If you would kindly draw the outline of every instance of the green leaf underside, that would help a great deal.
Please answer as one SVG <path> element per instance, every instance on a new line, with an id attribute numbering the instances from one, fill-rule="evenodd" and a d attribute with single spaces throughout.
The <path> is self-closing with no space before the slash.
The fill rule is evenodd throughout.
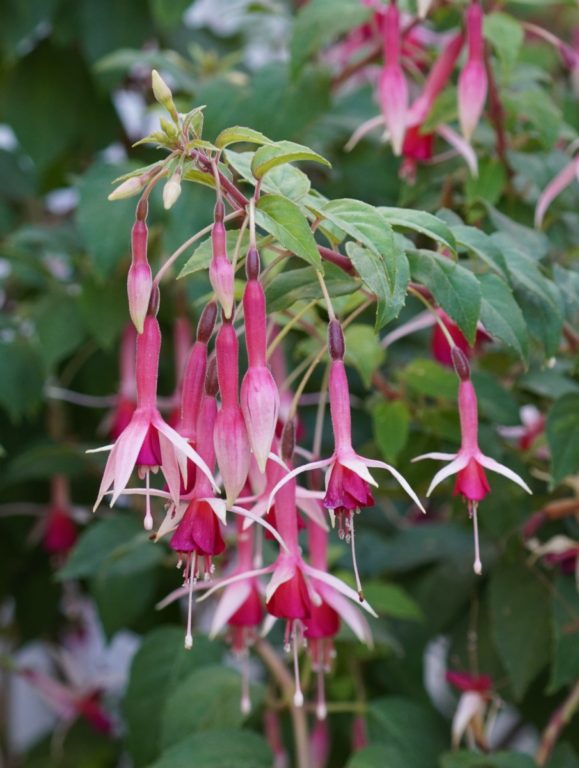
<path id="1" fill-rule="evenodd" d="M 553 482 L 558 485 L 565 477 L 575 474 L 579 469 L 579 394 L 569 393 L 557 400 L 549 411 L 547 420 L 546 433 L 551 455 Z"/>
<path id="2" fill-rule="evenodd" d="M 308 147 L 289 141 L 282 141 L 264 145 L 257 150 L 252 158 L 251 169 L 254 177 L 259 180 L 270 170 L 278 166 L 288 163 L 303 161 L 318 163 L 327 167 L 331 167 L 329 161 Z"/>
<path id="3" fill-rule="evenodd" d="M 496 275 L 488 274 L 479 277 L 482 298 L 481 305 L 481 321 L 488 332 L 514 350 L 524 363 L 528 356 L 528 336 L 524 317 L 508 285 Z"/>
<path id="4" fill-rule="evenodd" d="M 317 245 L 306 218 L 297 205 L 286 198 L 279 195 L 268 194 L 260 197 L 255 210 L 255 219 L 258 226 L 276 238 L 281 246 L 313 266 L 319 271 L 323 271 L 321 256 L 318 251 Z"/>
<path id="5" fill-rule="evenodd" d="M 389 207 L 381 207 L 377 209 L 383 218 L 392 228 L 408 229 L 424 235 L 446 247 L 453 251 L 456 251 L 456 244 L 455 237 L 451 229 L 440 219 L 432 214 L 426 212 L 409 209 Z"/>
<path id="6" fill-rule="evenodd" d="M 270 139 L 260 132 L 250 128 L 242 126 L 232 126 L 221 131 L 215 140 L 215 146 L 220 149 L 226 148 L 226 147 L 236 143 L 247 143 L 263 145 L 272 143 Z"/>

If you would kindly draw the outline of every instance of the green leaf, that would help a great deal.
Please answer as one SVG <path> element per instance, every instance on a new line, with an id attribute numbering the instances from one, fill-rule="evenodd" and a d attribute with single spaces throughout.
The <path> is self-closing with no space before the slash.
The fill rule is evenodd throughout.
<path id="1" fill-rule="evenodd" d="M 262 145 L 271 143 L 270 139 L 260 132 L 244 126 L 232 126 L 221 131 L 215 140 L 215 146 L 222 149 L 232 144 L 239 143 L 246 143 Z"/>
<path id="2" fill-rule="evenodd" d="M 445 748 L 447 741 L 446 724 L 434 711 L 409 699 L 392 696 L 371 702 L 368 709 L 367 718 L 370 742 L 378 742 L 393 750 L 407 762 L 400 764 L 419 768 L 433 768 L 441 751 Z"/>
<path id="3" fill-rule="evenodd" d="M 146 542 L 146 553 L 139 562 L 139 571 L 158 561 L 162 548 L 152 545 L 138 520 L 132 517 L 118 515 L 98 520 L 84 531 L 76 544 L 63 568 L 58 572 L 57 577 L 60 581 L 81 578 L 93 575 L 101 568 L 105 560 L 112 562 L 120 560 L 121 564 L 117 571 L 122 574 L 134 569 L 130 562 L 128 569 L 123 566 L 122 559 L 127 553 Z"/>
<path id="4" fill-rule="evenodd" d="M 530 122 L 536 130 L 539 137 L 544 145 L 549 149 L 553 146 L 559 136 L 563 121 L 561 111 L 555 102 L 549 95 L 546 89 L 538 86 L 532 87 L 531 86 L 518 90 L 509 92 L 505 99 L 508 109 L 512 110 L 514 114 L 524 117 L 525 122 Z"/>
<path id="5" fill-rule="evenodd" d="M 524 38 L 524 33 L 520 22 L 511 16 L 502 12 L 493 12 L 485 15 L 484 20 L 484 36 L 493 46 L 497 52 L 505 68 L 509 70 L 514 66 L 520 53 Z"/>
<path id="6" fill-rule="evenodd" d="M 515 699 L 518 701 L 522 699 L 528 687 L 549 660 L 551 640 L 548 591 L 544 584 L 524 565 L 503 562 L 492 572 L 490 582 L 490 615 L 492 631 L 500 658 L 510 678 Z"/>
<path id="7" fill-rule="evenodd" d="M 573 475 L 579 470 L 579 394 L 569 393 L 558 399 L 550 409 L 547 420 L 546 433 L 551 453 L 551 461 L 553 481 L 556 485 L 562 482 L 568 475 Z"/>
<path id="8" fill-rule="evenodd" d="M 402 588 L 395 584 L 381 581 L 364 581 L 364 595 L 366 599 L 378 614 L 395 618 L 409 620 L 420 620 L 422 617 L 422 613 L 418 605 Z"/>
<path id="9" fill-rule="evenodd" d="M 282 246 L 323 273 L 322 261 L 313 235 L 306 218 L 297 205 L 288 199 L 278 195 L 267 194 L 260 197 L 256 207 L 255 214 L 256 224 L 276 238 Z"/>
<path id="10" fill-rule="evenodd" d="M 85 277 L 82 286 L 82 292 L 79 298 L 79 308 L 84 324 L 96 341 L 105 349 L 109 349 L 119 336 L 128 319 L 128 311 L 126 301 L 126 284 L 119 282 L 109 283 L 102 285 Z"/>
<path id="11" fill-rule="evenodd" d="M 298 161 L 305 161 L 318 163 L 330 167 L 332 167 L 328 160 L 306 146 L 289 141 L 281 141 L 267 144 L 259 148 L 255 153 L 252 160 L 251 167 L 252 172 L 255 178 L 259 180 L 270 170 L 277 166 Z"/>
<path id="12" fill-rule="evenodd" d="M 208 236 L 197 246 L 188 260 L 184 265 L 177 279 L 179 279 L 195 273 L 209 268 L 210 263 L 212 256 L 212 243 L 211 236 Z M 228 230 L 226 237 L 226 247 L 229 254 L 233 254 L 239 235 L 239 230 Z M 242 239 L 240 252 L 245 253 L 249 242 L 249 234 L 245 232 Z"/>
<path id="13" fill-rule="evenodd" d="M 76 221 L 80 232 L 84 240 L 84 244 L 92 260 L 97 275 L 102 278 L 107 278 L 123 258 L 127 258 L 130 248 L 130 235 L 132 223 L 134 218 L 135 200 L 131 199 L 108 202 L 107 197 L 113 189 L 112 180 L 119 175 L 119 167 L 97 162 L 89 170 L 80 181 L 80 200 L 76 215 Z"/>
<path id="14" fill-rule="evenodd" d="M 551 605 L 554 646 L 553 661 L 549 685 L 549 692 L 553 693 L 559 690 L 562 686 L 571 685 L 579 678 L 579 595 L 574 581 L 567 576 L 561 574 L 557 579 L 551 597 Z"/>
<path id="15" fill-rule="evenodd" d="M 2 373 L 0 377 L 0 404 L 9 414 L 14 421 L 24 415 L 32 413 L 41 400 L 44 382 L 44 372 L 42 362 L 36 351 L 26 342 L 18 340 L 9 343 L 0 340 L 0 369 Z"/>
<path id="16" fill-rule="evenodd" d="M 471 345 L 474 343 L 477 323 L 479 319 L 481 300 L 481 291 L 476 277 L 468 270 L 451 260 L 431 251 L 417 250 L 408 253 L 411 272 L 413 279 L 430 289 L 437 303 L 456 323 Z"/>
<path id="17" fill-rule="evenodd" d="M 454 252 L 456 249 L 456 241 L 453 233 L 446 223 L 437 217 L 427 212 L 403 208 L 385 207 L 381 207 L 377 209 L 384 219 L 391 227 L 406 230 L 408 229 L 426 236 Z"/>
<path id="18" fill-rule="evenodd" d="M 479 164 L 479 171 L 477 176 L 469 176 L 465 184 L 465 190 L 468 204 L 472 206 L 479 201 L 486 201 L 491 204 L 495 204 L 500 199 L 507 180 L 507 176 L 503 163 L 496 159 L 483 159 Z"/>
<path id="19" fill-rule="evenodd" d="M 528 360 L 528 335 L 525 321 L 519 306 L 516 302 L 508 285 L 496 275 L 489 274 L 479 277 L 482 298 L 481 305 L 481 321 L 488 332 L 514 350 L 524 363 Z"/>
<path id="20" fill-rule="evenodd" d="M 168 695 L 161 717 L 161 749 L 166 749 L 194 732 L 239 728 L 247 716 L 241 712 L 240 702 L 242 683 L 240 674 L 233 669 L 219 665 L 209 665 L 193 671 Z M 252 692 L 252 706 L 256 705 L 256 687 Z"/>
<path id="21" fill-rule="evenodd" d="M 444 754 L 441 759 L 440 768 L 536 768 L 536 764 L 531 757 L 525 754 L 514 752 L 500 752 L 490 755 L 485 755 L 475 752 L 459 751 Z"/>
<path id="22" fill-rule="evenodd" d="M 405 303 L 406 291 L 410 277 L 408 261 L 404 253 L 400 251 L 396 257 L 397 267 L 394 273 L 395 284 L 393 289 L 387 273 L 388 265 L 385 259 L 381 254 L 352 242 L 348 242 L 345 247 L 349 257 L 366 287 L 377 296 L 376 323 L 376 331 L 397 317 Z"/>
<path id="23" fill-rule="evenodd" d="M 263 179 L 261 185 L 261 191 L 284 196 L 296 202 L 300 202 L 309 193 L 311 184 L 307 175 L 297 168 L 290 165 L 283 165 L 271 169 Z M 254 185 L 256 181 L 252 174 L 251 167 L 253 152 L 246 152 L 240 153 L 232 151 L 226 151 L 227 163 L 244 179 Z"/>
<path id="24" fill-rule="evenodd" d="M 495 272 L 502 277 L 507 278 L 508 273 L 506 262 L 501 250 L 486 233 L 475 227 L 464 225 L 454 225 L 452 230 L 458 245 L 473 253 Z"/>
<path id="25" fill-rule="evenodd" d="M 310 56 L 341 35 L 358 26 L 370 17 L 370 11 L 360 6 L 358 0 L 312 0 L 299 11 L 294 24 L 294 29 L 290 45 L 291 61 L 291 70 L 294 77 L 300 72 Z"/>
<path id="26" fill-rule="evenodd" d="M 366 387 L 370 388 L 373 373 L 385 362 L 386 353 L 380 343 L 380 339 L 369 325 L 354 323 L 345 330 L 346 360 L 357 369 Z"/>
<path id="27" fill-rule="evenodd" d="M 33 313 L 39 344 L 39 351 L 48 369 L 52 368 L 74 351 L 83 341 L 85 334 L 84 327 L 80 320 L 79 307 L 77 302 L 70 296 L 55 294 L 42 299 L 35 308 Z"/>
<path id="28" fill-rule="evenodd" d="M 521 308 L 531 334 L 541 341 L 548 356 L 555 355 L 558 349 L 563 321 L 563 313 L 561 296 L 555 284 L 543 275 L 534 260 L 516 246 L 509 237 L 501 236 L 500 239 L 507 261 L 510 278 L 516 300 Z"/>
<path id="29" fill-rule="evenodd" d="M 406 287 L 409 279 L 408 264 L 405 256 L 395 245 L 392 230 L 376 208 L 361 201 L 344 198 L 333 200 L 322 207 L 321 215 L 349 236 L 370 250 L 371 256 L 358 249 L 347 246 L 348 253 L 353 262 L 357 261 L 362 278 L 378 297 L 378 303 L 376 324 L 378 328 L 397 316 L 404 304 Z"/>
<path id="30" fill-rule="evenodd" d="M 148 765 L 160 754 L 161 716 L 166 699 L 189 673 L 206 665 L 219 662 L 223 654 L 223 646 L 218 642 L 196 636 L 192 650 L 186 651 L 183 646 L 184 631 L 182 627 L 165 626 L 155 629 L 146 635 L 132 663 L 129 682 L 123 705 L 128 728 L 127 743 L 130 754 L 137 768 Z M 191 753 L 189 753 L 188 767 L 191 763 Z"/>
<path id="31" fill-rule="evenodd" d="M 502 213 L 491 205 L 486 202 L 485 206 L 488 210 L 491 221 L 495 228 L 501 231 L 491 237 L 502 250 L 504 241 L 502 236 L 506 234 L 515 245 L 537 260 L 541 259 L 548 254 L 551 248 L 551 243 L 545 233 L 520 224 Z"/>
<path id="32" fill-rule="evenodd" d="M 432 360 L 415 358 L 409 365 L 398 373 L 399 380 L 416 393 L 430 397 L 451 400 L 455 400 L 457 393 L 457 379 L 453 371 Z"/>
<path id="33" fill-rule="evenodd" d="M 169 749 L 150 768 L 199 768 L 271 768 L 272 762 L 272 754 L 265 740 L 253 732 L 237 730 L 224 730 L 195 734 L 185 739 Z"/>
<path id="34" fill-rule="evenodd" d="M 392 754 L 392 750 L 383 745 L 373 744 L 362 749 L 356 752 L 347 763 L 346 768 L 407 768 L 400 757 Z"/>
<path id="35" fill-rule="evenodd" d="M 407 444 L 409 432 L 410 415 L 406 405 L 400 400 L 389 402 L 381 402 L 373 408 L 372 413 L 374 436 L 376 442 L 385 461 L 393 463 Z"/>
<path id="36" fill-rule="evenodd" d="M 566 310 L 566 314 L 569 320 L 573 321 L 579 313 L 579 272 L 570 269 L 566 269 L 556 264 L 553 266 L 553 275 L 557 286 L 565 303 Z"/>
<path id="37" fill-rule="evenodd" d="M 273 312 L 280 312 L 292 306 L 298 301 L 309 301 L 324 298 L 315 270 L 311 267 L 290 270 L 277 274 L 265 288 L 268 311 Z M 347 275 L 340 269 L 331 264 L 327 264 L 324 279 L 327 289 L 332 297 L 348 295 L 359 289 L 359 282 L 352 277 Z"/>

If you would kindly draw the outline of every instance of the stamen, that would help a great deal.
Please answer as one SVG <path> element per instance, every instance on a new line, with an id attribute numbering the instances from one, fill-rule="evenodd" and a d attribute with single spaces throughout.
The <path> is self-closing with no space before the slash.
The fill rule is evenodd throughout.
<path id="1" fill-rule="evenodd" d="M 146 487 L 146 512 L 144 520 L 144 529 L 150 531 L 153 527 L 153 518 L 151 513 L 150 490 L 150 482 L 149 471 L 146 471 L 145 475 Z"/>
<path id="2" fill-rule="evenodd" d="M 193 645 L 192 626 L 192 608 L 193 586 L 194 581 L 192 573 L 190 571 L 189 576 L 188 608 L 187 629 L 184 644 L 185 649 L 191 650 Z"/>
<path id="3" fill-rule="evenodd" d="M 351 515 L 350 520 L 350 534 L 351 542 L 352 560 L 354 573 L 359 600 L 360 602 L 364 602 L 364 597 L 357 563 L 355 545 L 355 532 L 354 519 Z"/>
<path id="4" fill-rule="evenodd" d="M 299 663 L 298 657 L 299 649 L 299 641 L 298 622 L 294 622 L 293 643 L 293 660 L 294 668 L 295 690 L 293 698 L 293 703 L 295 707 L 302 707 L 304 702 L 303 694 L 301 689 Z"/>
<path id="5" fill-rule="evenodd" d="M 246 650 L 242 656 L 242 688 L 240 705 L 241 711 L 243 715 L 248 715 L 251 711 L 250 686 L 250 677 L 249 654 Z"/>
<path id="6" fill-rule="evenodd" d="M 284 636 L 284 652 L 289 653 L 291 649 L 290 640 L 290 635 L 292 628 L 292 620 L 286 621 Z"/>
<path id="7" fill-rule="evenodd" d="M 480 557 L 479 535 L 478 528 L 478 523 L 477 512 L 478 504 L 475 502 L 471 502 L 469 511 L 473 521 L 474 538 L 475 558 L 473 566 L 475 574 L 480 575 L 482 574 L 482 565 Z"/>
<path id="8" fill-rule="evenodd" d="M 326 719 L 327 715 L 327 709 L 325 695 L 325 688 L 324 673 L 321 668 L 317 673 L 317 692 L 316 715 L 317 719 L 321 721 Z"/>

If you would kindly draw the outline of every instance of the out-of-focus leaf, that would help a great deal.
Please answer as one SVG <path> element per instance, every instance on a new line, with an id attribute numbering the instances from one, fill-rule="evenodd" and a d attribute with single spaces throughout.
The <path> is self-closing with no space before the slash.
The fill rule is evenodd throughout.
<path id="1" fill-rule="evenodd" d="M 579 468 L 579 394 L 570 393 L 565 395 L 556 401 L 548 413 L 546 432 L 551 454 L 553 481 L 556 484 L 560 483 L 566 476 L 575 474 Z"/>
<path id="2" fill-rule="evenodd" d="M 212 241 L 210 235 L 197 246 L 179 274 L 178 279 L 182 278 L 208 268 L 212 257 Z M 226 246 L 230 259 L 232 255 L 239 237 L 239 230 L 228 230 L 226 238 Z M 245 254 L 249 240 L 249 234 L 245 232 L 242 239 L 240 247 L 240 253 Z"/>
<path id="3" fill-rule="evenodd" d="M 490 575 L 490 615 L 493 634 L 500 657 L 509 675 L 515 698 L 520 701 L 530 684 L 547 663 L 549 658 L 551 638 L 547 588 L 530 570 L 521 564 L 501 563 Z"/>
<path id="4" fill-rule="evenodd" d="M 289 163 L 300 161 L 312 162 L 331 167 L 329 161 L 308 147 L 288 141 L 263 144 L 254 154 L 251 165 L 251 169 L 255 178 L 259 180 L 270 170 L 278 166 Z"/>
<path id="5" fill-rule="evenodd" d="M 515 752 L 501 752 L 490 755 L 484 755 L 474 752 L 461 751 L 444 754 L 441 759 L 440 768 L 532 768 L 536 765 L 532 758 L 528 755 Z"/>
<path id="6" fill-rule="evenodd" d="M 315 272 L 312 267 L 288 270 L 276 275 L 266 288 L 266 295 L 268 310 L 274 312 L 280 312 L 289 307 L 297 301 L 305 301 L 324 298 Z M 340 269 L 331 264 L 327 264 L 324 279 L 329 292 L 334 297 L 351 294 L 359 288 L 359 282 L 352 277 L 347 275 Z"/>
<path id="7" fill-rule="evenodd" d="M 120 282 L 101 284 L 85 278 L 82 287 L 82 292 L 79 299 L 79 308 L 84 324 L 96 341 L 105 349 L 109 349 L 120 334 L 124 326 L 129 320 L 126 295 L 126 284 Z"/>
<path id="8" fill-rule="evenodd" d="M 497 52 L 506 69 L 510 69 L 516 62 L 519 55 L 524 38 L 524 34 L 521 22 L 509 15 L 502 12 L 493 12 L 485 15 L 484 20 L 484 36 L 493 46 Z"/>
<path id="9" fill-rule="evenodd" d="M 417 250 L 408 253 L 411 273 L 413 279 L 427 287 L 431 291 L 437 302 L 456 323 L 470 343 L 474 343 L 476 328 L 480 313 L 481 293 L 478 282 L 474 275 L 468 270 L 451 260 L 431 251 Z"/>
<path id="10" fill-rule="evenodd" d="M 402 757 L 398 755 L 390 749 L 383 745 L 377 744 L 373 744 L 362 749 L 356 752 L 348 762 L 346 768 L 384 768 L 386 765 L 389 768 L 406 768 L 406 765 Z"/>
<path id="11" fill-rule="evenodd" d="M 385 583 L 381 581 L 365 581 L 363 586 L 365 598 L 379 615 L 387 616 L 396 618 L 416 621 L 422 619 L 422 613 L 417 603 L 400 587 L 393 583 Z"/>
<path id="12" fill-rule="evenodd" d="M 44 374 L 42 362 L 37 352 L 26 341 L 17 340 L 10 342 L 0 342 L 0 369 L 2 373 L 0 377 L 0 404 L 9 414 L 14 421 L 24 415 L 32 413 L 39 403 L 41 398 L 44 381 Z"/>
<path id="13" fill-rule="evenodd" d="M 85 336 L 85 331 L 80 318 L 79 306 L 76 300 L 69 296 L 63 295 L 51 295 L 42 300 L 34 309 L 33 313 L 39 344 L 39 350 L 47 368 L 51 368 L 60 362 L 78 348 Z"/>
<path id="14" fill-rule="evenodd" d="M 565 685 L 572 685 L 579 677 L 579 595 L 573 579 L 562 574 L 556 581 L 551 599 L 552 607 L 552 621 L 554 640 L 554 654 L 549 687 L 549 692 L 555 692 Z"/>
<path id="15" fill-rule="evenodd" d="M 160 754 L 161 742 L 161 714 L 167 697 L 189 673 L 206 665 L 218 663 L 223 655 L 223 646 L 217 641 L 211 642 L 202 637 L 196 637 L 192 650 L 188 651 L 183 648 L 184 629 L 180 627 L 165 626 L 156 629 L 147 634 L 133 661 L 123 707 L 128 726 L 127 742 L 129 751 L 137 768 L 148 765 Z M 192 751 L 187 754 L 189 762 L 182 765 L 190 766 Z M 165 762 L 166 766 L 178 764 Z"/>
<path id="16" fill-rule="evenodd" d="M 393 271 L 393 275 L 388 273 L 388 263 L 383 254 L 349 241 L 346 245 L 346 250 L 358 273 L 366 286 L 377 298 L 376 321 L 376 329 L 381 328 L 391 320 L 397 317 L 405 303 L 406 291 L 410 276 L 408 262 L 405 254 L 400 250 L 394 257 L 398 265 Z M 392 284 L 391 280 L 393 276 L 395 282 Z"/>
<path id="17" fill-rule="evenodd" d="M 370 388 L 372 376 L 385 360 L 386 354 L 380 343 L 380 339 L 369 325 L 354 323 L 345 330 L 346 358 L 358 371 L 366 387 Z"/>
<path id="18" fill-rule="evenodd" d="M 153 763 L 151 768 L 192 768 L 191 758 L 194 754 L 194 768 L 271 768 L 272 762 L 272 755 L 265 740 L 253 732 L 237 730 L 224 730 L 194 734 L 165 751 L 158 761 Z"/>
<path id="19" fill-rule="evenodd" d="M 493 159 L 484 159 L 479 162 L 479 172 L 477 176 L 470 176 L 465 185 L 465 190 L 468 204 L 473 205 L 479 201 L 486 201 L 491 204 L 495 204 L 499 200 L 504 189 L 507 178 L 504 166 L 499 160 Z"/>
<path id="20" fill-rule="evenodd" d="M 453 251 L 457 250 L 455 238 L 451 230 L 446 223 L 437 217 L 427 212 L 423 211 L 402 208 L 384 207 L 380 207 L 378 210 L 388 224 L 395 229 L 410 230 L 426 236 Z"/>
<path id="21" fill-rule="evenodd" d="M 380 402 L 373 408 L 372 413 L 374 437 L 384 459 L 388 462 L 395 462 L 399 453 L 404 449 L 408 440 L 410 416 L 407 406 L 400 399 L 392 402 Z"/>
<path id="22" fill-rule="evenodd" d="M 433 398 L 455 400 L 457 392 L 457 383 L 456 376 L 453 371 L 431 360 L 416 358 L 405 368 L 397 373 L 402 383 L 415 392 Z"/>

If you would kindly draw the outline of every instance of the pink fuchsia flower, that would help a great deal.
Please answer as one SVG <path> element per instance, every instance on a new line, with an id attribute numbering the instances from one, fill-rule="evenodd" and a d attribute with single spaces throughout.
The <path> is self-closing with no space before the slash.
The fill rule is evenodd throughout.
<path id="1" fill-rule="evenodd" d="M 180 496 L 181 478 L 186 482 L 186 459 L 190 458 L 206 476 L 212 485 L 216 487 L 209 468 L 193 448 L 173 429 L 162 418 L 156 406 L 156 395 L 161 336 L 158 322 L 154 316 L 148 315 L 145 320 L 142 334 L 138 336 L 136 364 L 137 407 L 128 425 L 112 447 L 104 472 L 94 509 L 98 507 L 103 497 L 112 488 L 111 507 L 125 489 L 136 465 L 140 476 L 146 478 L 148 490 L 149 472 L 161 468 L 173 499 L 177 505 Z M 147 508 L 144 527 L 149 530 L 154 526 L 150 508 L 150 494 L 146 492 Z"/>
<path id="2" fill-rule="evenodd" d="M 147 252 L 148 230 L 146 222 L 148 207 L 147 199 L 143 198 L 136 207 L 136 219 L 133 226 L 131 236 L 131 252 L 132 258 L 128 273 L 127 284 L 129 311 L 131 319 L 138 333 L 142 334 L 144 322 L 148 312 L 153 282 L 151 268 L 148 261 Z"/>
<path id="3" fill-rule="evenodd" d="M 251 247 L 248 252 L 246 262 L 247 281 L 243 298 L 246 343 L 248 358 L 248 368 L 242 382 L 240 400 L 250 445 L 259 469 L 263 474 L 270 453 L 278 417 L 280 401 L 278 390 L 273 376 L 266 363 L 266 303 L 263 288 L 259 280 L 260 262 L 259 255 L 255 247 Z"/>
<path id="4" fill-rule="evenodd" d="M 438 309 L 437 313 L 454 341 L 456 347 L 460 349 L 468 359 L 476 350 L 480 350 L 483 344 L 491 339 L 489 335 L 480 324 L 477 327 L 474 346 L 470 346 L 467 340 L 462 332 L 456 324 L 442 309 Z M 432 334 L 431 341 L 431 347 L 433 358 L 443 365 L 449 367 L 453 367 L 451 348 L 445 335 L 439 324 L 435 323 Z"/>
<path id="5" fill-rule="evenodd" d="M 238 399 L 238 342 L 235 330 L 231 322 L 224 318 L 216 340 L 217 372 L 221 397 L 221 408 L 218 414 L 214 434 L 214 443 L 217 462 L 225 488 L 227 503 L 229 507 L 235 502 L 245 484 L 249 472 L 250 462 L 250 446 L 245 423 Z"/>
<path id="6" fill-rule="evenodd" d="M 337 320 L 331 320 L 329 327 L 329 339 L 328 344 L 331 360 L 329 383 L 329 397 L 335 445 L 334 452 L 330 458 L 311 462 L 291 471 L 277 483 L 270 495 L 270 504 L 283 485 L 302 473 L 327 467 L 326 480 L 326 491 L 322 504 L 328 510 L 333 520 L 338 517 L 341 533 L 352 541 L 353 561 L 357 585 L 362 600 L 362 593 L 355 556 L 354 537 L 354 522 L 353 513 L 374 503 L 370 487 L 378 485 L 367 468 L 382 468 L 391 473 L 415 503 L 424 511 L 422 504 L 406 480 L 395 468 L 384 462 L 361 457 L 352 448 L 349 388 L 343 359 L 345 351 L 344 340 L 341 326 Z"/>
<path id="7" fill-rule="evenodd" d="M 478 445 L 478 410 L 476 393 L 470 377 L 470 368 L 467 358 L 457 347 L 453 347 L 452 353 L 455 369 L 459 378 L 458 404 L 461 433 L 461 449 L 455 454 L 434 452 L 417 457 L 412 461 L 427 459 L 443 460 L 451 462 L 435 475 L 427 492 L 427 497 L 444 479 L 457 474 L 454 491 L 454 495 L 462 495 L 466 502 L 474 524 L 475 550 L 474 571 L 478 574 L 482 574 L 482 565 L 480 559 L 477 516 L 478 503 L 483 500 L 491 490 L 486 476 L 485 469 L 493 471 L 506 477 L 529 493 L 533 493 L 522 478 L 507 467 L 482 453 Z"/>
<path id="8" fill-rule="evenodd" d="M 43 530 L 42 546 L 48 553 L 62 556 L 67 554 L 73 547 L 77 539 L 77 529 L 73 519 L 70 501 L 70 490 L 68 478 L 63 475 L 55 475 L 51 481 L 51 502 L 44 521 Z"/>
<path id="9" fill-rule="evenodd" d="M 565 574 L 574 576 L 579 590 L 579 542 L 565 535 L 557 535 L 544 542 L 540 542 L 537 538 L 532 538 L 526 541 L 526 546 L 532 553 L 534 562 L 540 558 L 548 565 L 552 567 L 558 567 Z"/>
<path id="10" fill-rule="evenodd" d="M 541 194 L 538 200 L 535 212 L 535 227 L 539 228 L 542 225 L 545 214 L 547 210 L 555 198 L 559 196 L 563 191 L 575 181 L 579 181 L 579 154 L 571 160 L 547 186 Z"/>
<path id="11" fill-rule="evenodd" d="M 319 717 L 311 732 L 310 737 L 310 753 L 313 766 L 317 768 L 324 768 L 327 766 L 331 749 L 331 738 L 329 726 L 326 720 Z"/>
<path id="12" fill-rule="evenodd" d="M 532 405 L 525 405 L 520 410 L 521 426 L 498 427 L 497 430 L 502 437 L 508 440 L 514 440 L 517 448 L 522 451 L 526 451 L 530 449 L 538 438 L 544 434 L 546 422 L 545 415 Z M 546 447 L 542 452 L 543 454 L 547 453 Z M 544 454 L 541 458 L 548 458 Z"/>
<path id="13" fill-rule="evenodd" d="M 231 319 L 234 301 L 234 267 L 227 257 L 226 232 L 224 224 L 224 203 L 219 199 L 215 205 L 214 216 L 214 223 L 211 236 L 212 240 L 212 257 L 209 268 L 209 279 L 218 301 L 221 306 L 226 319 Z"/>
<path id="14" fill-rule="evenodd" d="M 408 88 L 405 76 L 401 66 L 401 50 L 400 15 L 395 3 L 391 2 L 384 13 L 383 31 L 384 35 L 384 49 L 385 63 L 379 79 L 379 101 L 385 124 L 390 134 L 394 155 L 401 155 L 406 128 L 408 101 Z"/>
<path id="15" fill-rule="evenodd" d="M 463 136 L 469 143 L 479 122 L 486 100 L 488 85 L 484 56 L 483 23 L 483 11 L 478 0 L 473 0 L 466 11 L 466 22 L 468 52 L 467 61 L 459 77 L 458 86 L 458 98 L 459 120 Z"/>
<path id="16" fill-rule="evenodd" d="M 486 746 L 485 725 L 484 720 L 488 705 L 492 697 L 491 692 L 494 683 L 489 676 L 476 676 L 461 672 L 447 671 L 446 678 L 449 683 L 462 692 L 452 723 L 452 740 L 453 748 L 457 749 L 464 734 L 468 731 L 478 745 Z"/>

